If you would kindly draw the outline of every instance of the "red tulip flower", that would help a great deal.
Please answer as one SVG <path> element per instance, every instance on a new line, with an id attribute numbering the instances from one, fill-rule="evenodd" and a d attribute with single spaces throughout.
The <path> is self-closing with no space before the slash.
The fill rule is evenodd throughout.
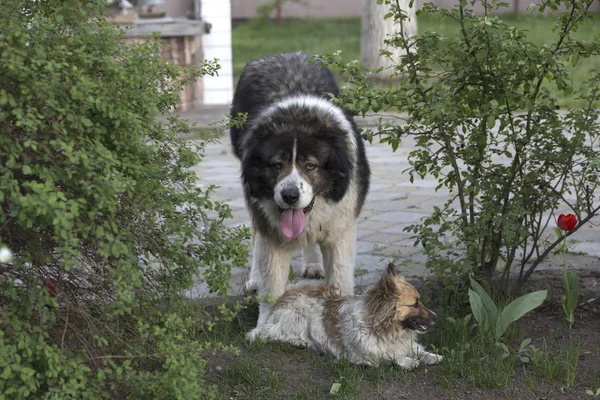
<path id="1" fill-rule="evenodd" d="M 566 231 L 572 231 L 575 227 L 576 226 L 578 221 L 576 216 L 574 214 L 570 214 L 564 215 L 565 214 L 560 214 L 558 218 L 557 224 L 560 229 Z"/>

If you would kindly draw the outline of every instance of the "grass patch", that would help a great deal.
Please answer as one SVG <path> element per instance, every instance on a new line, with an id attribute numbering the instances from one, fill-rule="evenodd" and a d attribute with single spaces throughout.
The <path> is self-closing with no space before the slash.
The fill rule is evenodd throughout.
<path id="1" fill-rule="evenodd" d="M 449 398 L 458 393 L 484 398 L 489 390 L 516 395 L 542 396 L 562 387 L 577 391 L 597 387 L 600 376 L 595 372 L 585 373 L 585 366 L 579 366 L 583 342 L 578 338 L 558 342 L 548 339 L 552 346 L 546 346 L 544 338 L 536 337 L 539 348 L 531 347 L 519 354 L 518 349 L 524 334 L 518 326 L 512 325 L 504 338 L 510 350 L 508 355 L 489 338 L 481 337 L 474 320 L 464 316 L 469 313 L 468 305 L 460 295 L 437 292 L 435 302 L 424 293 L 426 301 L 440 316 L 432 331 L 419 337 L 428 349 L 445 357 L 441 364 L 431 367 L 423 366 L 410 372 L 393 365 L 370 367 L 355 365 L 344 359 L 336 360 L 309 350 L 282 343 L 266 343 L 257 341 L 251 345 L 245 341 L 244 334 L 255 325 L 258 311 L 255 303 L 244 304 L 241 309 L 229 303 L 225 310 L 217 304 L 208 309 L 208 315 L 231 315 L 227 310 L 240 309 L 235 318 L 216 318 L 211 329 L 197 332 L 206 341 L 235 347 L 239 351 L 210 353 L 207 381 L 217 386 L 220 399 L 261 399 L 388 398 L 394 394 L 402 393 L 410 398 L 417 392 L 428 391 L 440 398 Z M 600 349 L 591 347 L 592 354 Z"/>
<path id="2" fill-rule="evenodd" d="M 517 357 L 512 354 L 507 357 L 501 357 L 501 350 L 495 344 L 491 337 L 483 337 L 479 335 L 473 322 L 470 317 L 457 318 L 448 317 L 438 321 L 438 327 L 428 340 L 435 351 L 444 356 L 444 361 L 434 369 L 434 376 L 437 383 L 445 390 L 451 390 L 457 383 L 464 388 L 478 388 L 489 389 L 505 387 L 514 373 Z M 448 347 L 451 342 L 452 346 Z"/>
<path id="3" fill-rule="evenodd" d="M 246 346 L 245 333 L 255 326 L 258 314 L 258 303 L 238 302 L 230 302 L 212 305 L 203 307 L 198 313 L 201 319 L 211 321 L 210 329 L 205 328 L 195 333 L 197 338 L 214 343 L 221 343 L 227 346 L 235 346 L 242 347 Z"/>
<path id="4" fill-rule="evenodd" d="M 581 342 L 575 341 L 566 344 L 558 350 L 558 355 L 552 356 L 544 340 L 544 345 L 539 349 L 533 347 L 529 349 L 530 369 L 540 377 L 549 382 L 556 381 L 566 385 L 566 388 L 573 387 L 578 367 L 578 362 L 581 351 Z"/>
<path id="5" fill-rule="evenodd" d="M 219 375 L 219 387 L 237 399 L 270 399 L 275 398 L 284 387 L 285 377 L 283 374 L 261 366 L 253 359 L 248 356 L 242 356 L 233 363 L 230 363 Z M 224 398 L 229 398 L 229 396 L 224 396 Z"/>
<path id="6" fill-rule="evenodd" d="M 304 51 L 310 54 L 330 53 L 341 49 L 348 59 L 360 59 L 360 32 L 361 28 L 359 19 L 307 19 L 285 21 L 282 25 L 271 23 L 258 24 L 252 21 L 238 26 L 232 31 L 233 61 L 233 71 L 235 77 L 239 77 L 246 63 L 259 56 L 284 52 Z"/>
<path id="7" fill-rule="evenodd" d="M 305 19 L 303 20 L 289 20 L 280 25 L 272 23 L 259 24 L 251 22 L 240 25 L 233 29 L 233 70 L 236 83 L 245 64 L 252 59 L 263 55 L 283 52 L 304 51 L 310 54 L 332 53 L 341 49 L 347 61 L 360 59 L 360 45 L 361 23 L 359 19 Z M 550 44 L 555 37 L 552 32 L 555 20 L 552 18 L 519 14 L 503 14 L 502 19 L 518 29 L 526 31 L 528 40 L 538 45 Z M 589 75 L 591 70 L 596 71 L 600 70 L 600 56 L 595 56 L 588 59 L 581 59 L 575 67 L 568 64 L 567 68 L 571 74 L 576 91 L 582 85 Z M 417 21 L 420 33 L 434 30 L 447 36 L 457 35 L 458 31 L 458 24 L 451 20 L 438 21 L 426 16 L 420 16 Z M 579 40 L 589 40 L 600 33 L 600 15 L 594 15 L 592 19 L 585 21 L 577 32 L 573 33 L 572 38 Z M 571 94 L 558 93 L 554 86 L 549 84 L 548 89 L 557 94 L 560 106 L 569 106 L 578 105 L 575 97 Z"/>
<path id="8" fill-rule="evenodd" d="M 502 341 L 508 345 L 509 354 L 496 344 L 493 337 L 482 335 L 466 306 L 456 306 L 461 302 L 447 301 L 434 307 L 443 318 L 438 319 L 435 329 L 424 337 L 428 345 L 436 352 L 444 356 L 443 362 L 432 370 L 437 384 L 444 390 L 451 391 L 457 387 L 462 390 L 473 389 L 498 389 L 510 387 L 513 382 L 519 375 L 529 391 L 535 393 L 540 382 L 557 383 L 567 388 L 573 387 L 578 373 L 578 366 L 582 345 L 579 339 L 572 339 L 568 342 L 561 342 L 560 346 L 553 350 L 547 346 L 544 338 L 544 344 L 538 348 L 530 344 L 519 352 L 519 344 L 525 337 L 517 324 L 510 325 Z M 507 303 L 511 299 L 500 299 L 499 303 Z"/>
<path id="9" fill-rule="evenodd" d="M 364 377 L 364 373 L 365 367 L 355 365 L 351 363 L 346 359 L 335 360 L 331 358 L 330 365 L 333 376 L 332 384 L 336 383 L 340 384 L 339 390 L 332 396 L 335 398 L 346 398 L 354 396 L 360 389 L 360 384 Z"/>
<path id="10" fill-rule="evenodd" d="M 287 398 L 294 400 L 310 400 L 317 399 L 322 397 L 322 392 L 319 387 L 319 386 L 312 383 L 308 383 L 300 387 Z"/>

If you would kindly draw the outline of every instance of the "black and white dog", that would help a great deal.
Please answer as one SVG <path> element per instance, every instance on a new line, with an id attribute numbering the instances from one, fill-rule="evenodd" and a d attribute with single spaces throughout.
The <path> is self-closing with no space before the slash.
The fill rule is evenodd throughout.
<path id="1" fill-rule="evenodd" d="M 270 310 L 268 299 L 276 299 L 284 293 L 287 282 L 292 250 L 302 248 L 304 261 L 302 276 L 314 278 L 322 277 L 324 268 L 326 281 L 347 295 L 352 295 L 355 256 L 356 220 L 362 208 L 369 186 L 370 172 L 362 139 L 350 114 L 331 102 L 328 94 L 338 95 L 338 89 L 331 71 L 315 62 L 309 65 L 310 55 L 299 52 L 265 56 L 255 59 L 245 66 L 236 89 L 230 113 L 234 117 L 239 113 L 248 113 L 243 128 L 232 127 L 230 132 L 234 152 L 241 161 L 243 187 L 246 203 L 253 221 L 254 239 L 253 258 L 249 284 L 257 288 L 262 299 L 258 324 L 263 324 Z M 323 261 L 316 246 L 321 248 Z"/>

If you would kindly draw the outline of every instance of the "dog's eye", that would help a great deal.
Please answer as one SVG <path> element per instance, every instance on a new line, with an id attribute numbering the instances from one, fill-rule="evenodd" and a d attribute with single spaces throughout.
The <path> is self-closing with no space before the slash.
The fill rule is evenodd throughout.
<path id="1" fill-rule="evenodd" d="M 276 162 L 271 164 L 271 167 L 276 170 L 281 170 L 283 168 L 283 164 L 278 162 Z"/>
<path id="2" fill-rule="evenodd" d="M 414 303 L 412 307 L 417 308 L 419 307 L 419 300 L 417 299 L 415 303 Z"/>
<path id="3" fill-rule="evenodd" d="M 315 169 L 316 167 L 317 166 L 313 163 L 307 163 L 305 166 L 305 170 L 307 171 L 311 171 Z"/>

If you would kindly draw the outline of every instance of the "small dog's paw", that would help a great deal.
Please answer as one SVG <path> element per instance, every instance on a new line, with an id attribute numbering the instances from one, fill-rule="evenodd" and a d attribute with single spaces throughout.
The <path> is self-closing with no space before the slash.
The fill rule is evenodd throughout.
<path id="1" fill-rule="evenodd" d="M 292 339 L 287 342 L 291 344 L 294 346 L 302 348 L 306 348 L 308 347 L 308 343 L 306 341 L 299 339 Z"/>
<path id="2" fill-rule="evenodd" d="M 437 354 L 431 353 L 427 353 L 422 359 L 426 365 L 434 365 L 438 364 L 443 360 L 443 356 Z"/>
<path id="3" fill-rule="evenodd" d="M 321 279 L 325 278 L 324 270 L 322 265 L 318 263 L 309 263 L 311 264 L 307 264 L 303 265 L 302 270 L 301 276 L 307 279 Z"/>
<path id="4" fill-rule="evenodd" d="M 408 357 L 406 357 L 398 361 L 398 365 L 403 368 L 409 370 L 415 369 L 415 368 L 419 367 L 420 363 L 419 359 L 415 359 Z"/>
<path id="5" fill-rule="evenodd" d="M 246 333 L 245 337 L 247 342 L 249 342 L 251 345 L 259 336 L 259 334 L 256 328 Z"/>

